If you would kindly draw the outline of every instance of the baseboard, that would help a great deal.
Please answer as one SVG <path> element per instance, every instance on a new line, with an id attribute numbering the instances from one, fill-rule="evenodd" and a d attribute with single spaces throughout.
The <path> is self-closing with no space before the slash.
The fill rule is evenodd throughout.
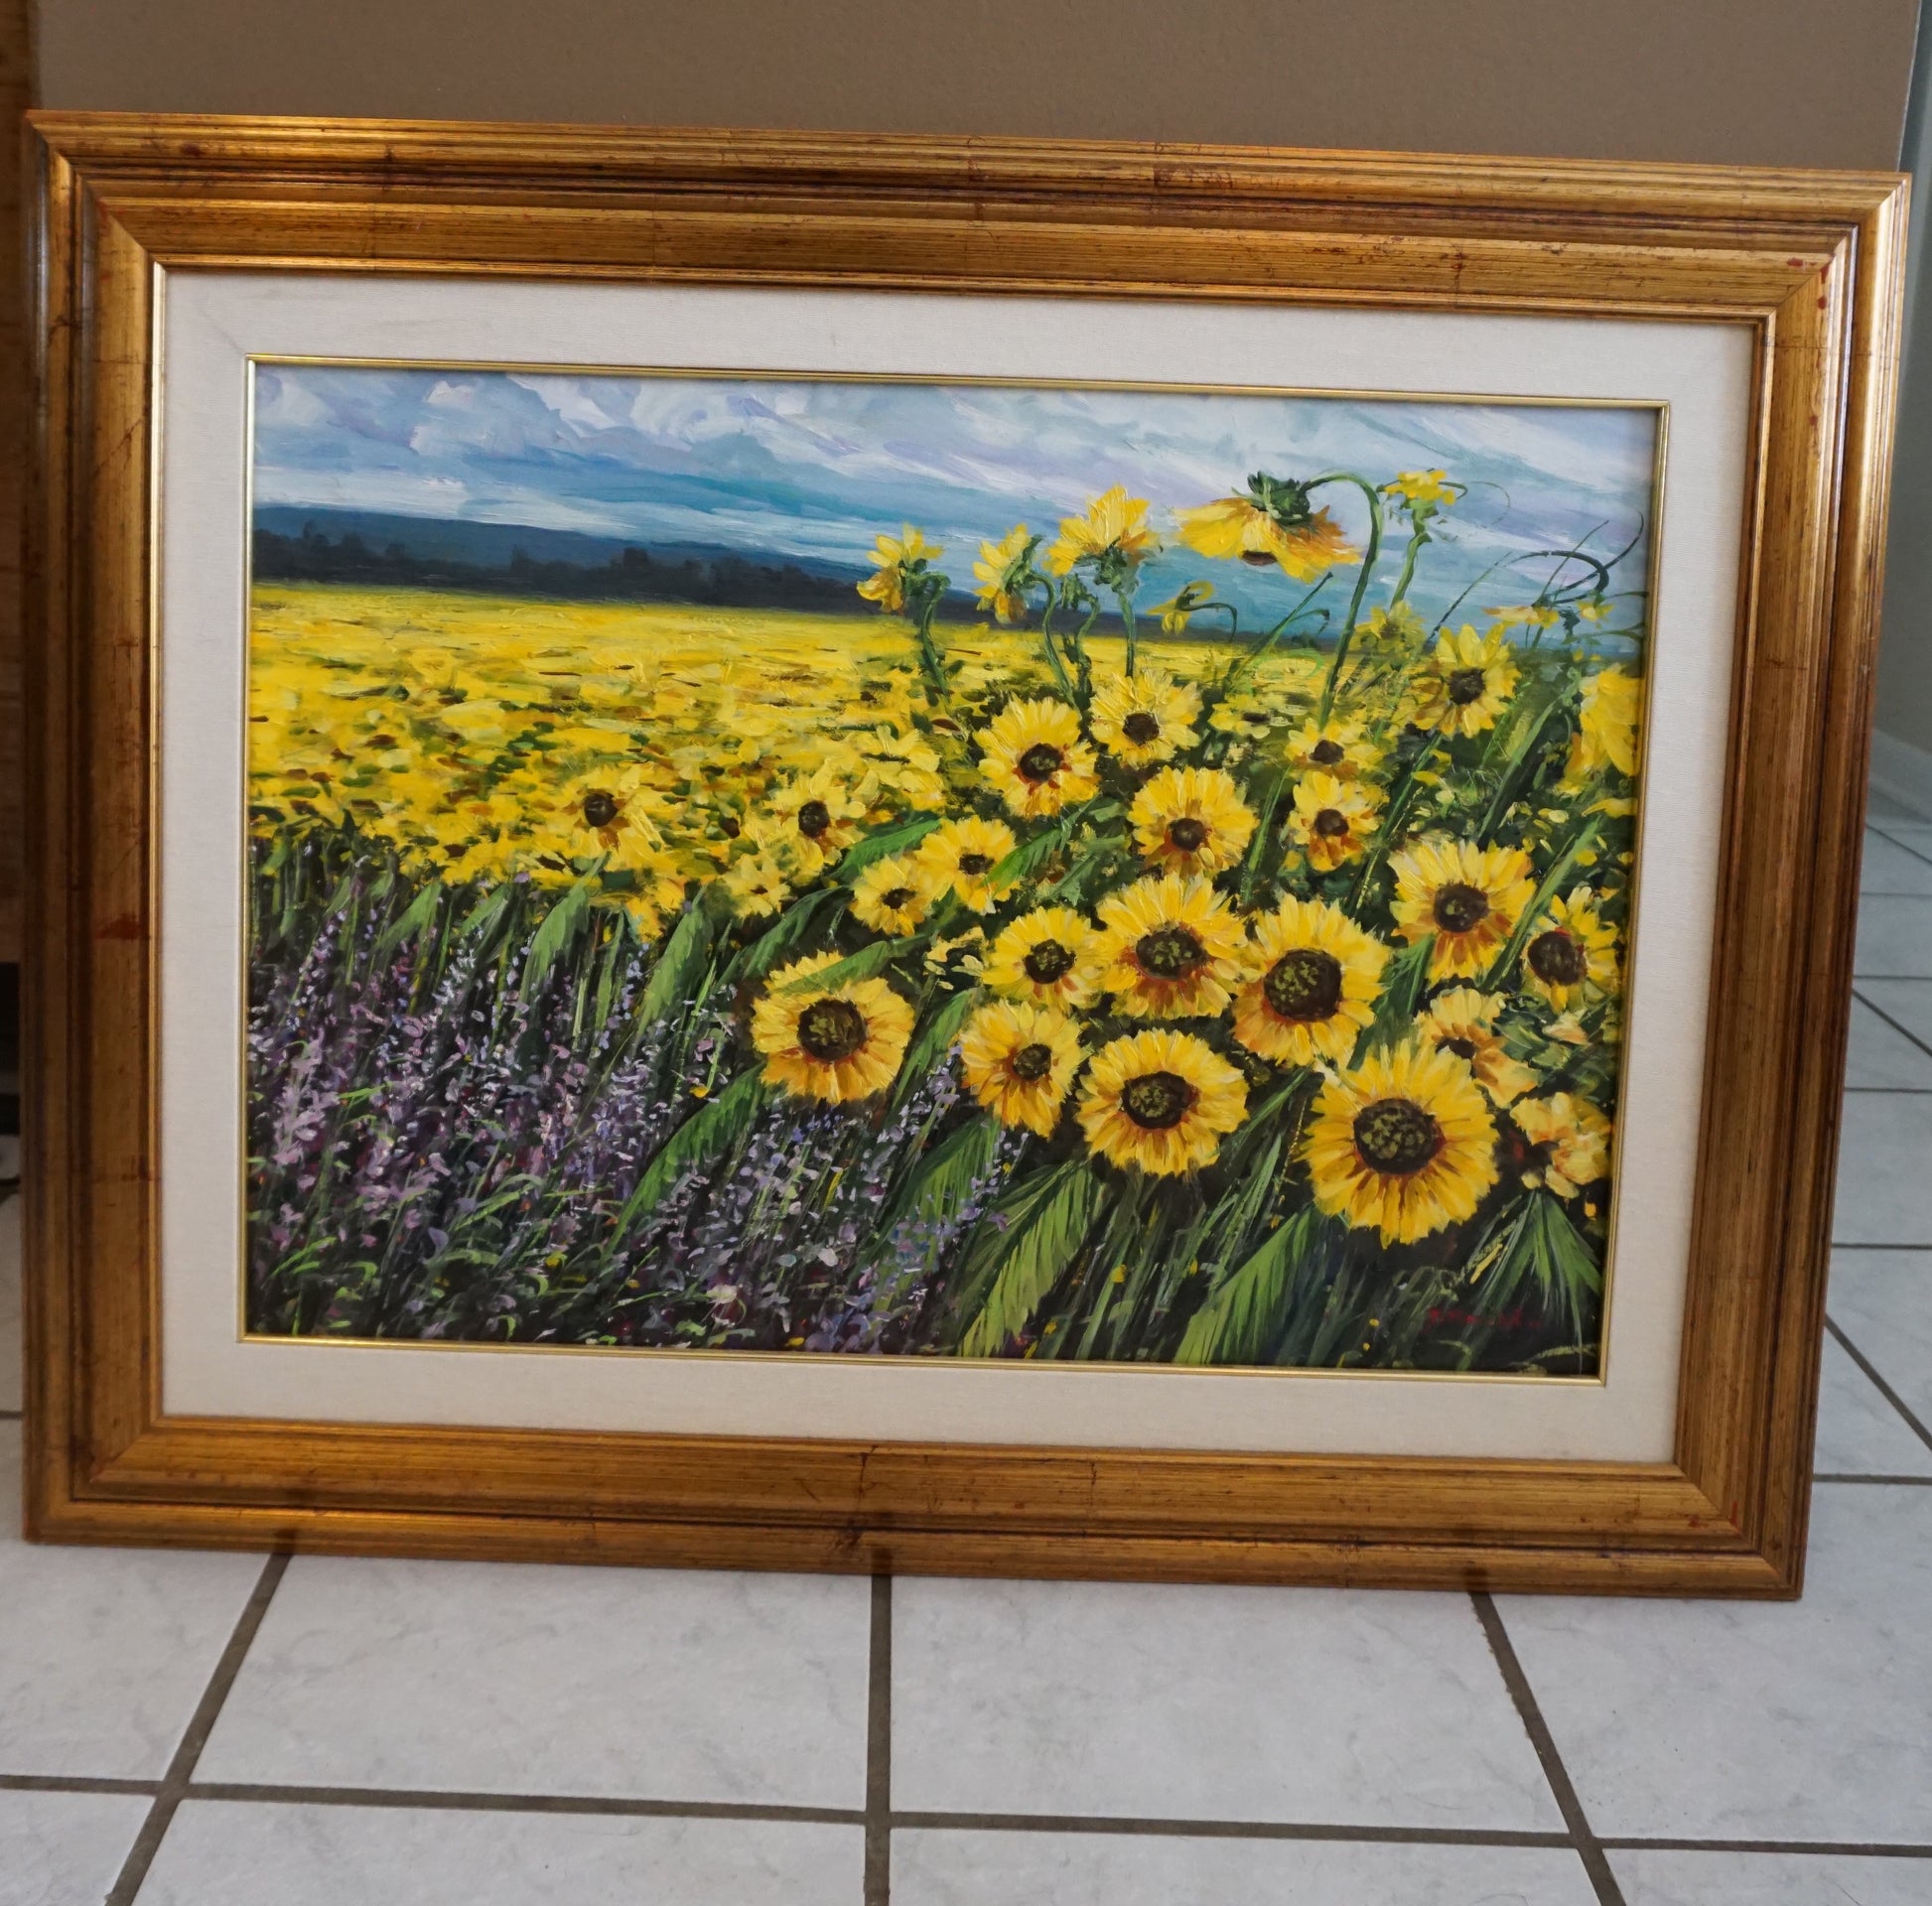
<path id="1" fill-rule="evenodd" d="M 1870 762 L 1870 783 L 1872 790 L 1927 820 L 1932 822 L 1932 753 L 1879 729 L 1873 729 Z"/>

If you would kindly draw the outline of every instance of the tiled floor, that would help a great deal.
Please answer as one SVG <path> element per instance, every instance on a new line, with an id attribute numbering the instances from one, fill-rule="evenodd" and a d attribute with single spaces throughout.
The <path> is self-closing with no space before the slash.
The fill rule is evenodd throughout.
<path id="1" fill-rule="evenodd" d="M 16 1206 L 0 1212 L 0 1906 L 1932 1906 L 1932 827 L 1881 815 L 1868 839 L 1808 1593 L 1798 1604 L 1688 1603 L 1113 1585 L 835 1579 L 30 1549 L 10 1537 L 18 1430 Z"/>

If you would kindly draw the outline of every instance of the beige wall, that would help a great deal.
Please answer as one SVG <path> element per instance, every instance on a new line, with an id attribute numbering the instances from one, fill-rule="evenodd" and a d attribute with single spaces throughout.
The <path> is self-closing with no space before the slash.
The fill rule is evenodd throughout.
<path id="1" fill-rule="evenodd" d="M 56 107 L 718 124 L 1062 135 L 1871 167 L 1896 163 L 1917 0 L 40 0 L 41 101 Z"/>

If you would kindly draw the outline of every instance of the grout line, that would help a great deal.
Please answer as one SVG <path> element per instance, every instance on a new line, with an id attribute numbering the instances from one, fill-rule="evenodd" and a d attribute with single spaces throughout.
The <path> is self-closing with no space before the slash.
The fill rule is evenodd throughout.
<path id="1" fill-rule="evenodd" d="M 1854 981 L 1853 998 L 1915 1047 L 1923 1053 L 1932 1056 L 1932 1046 L 1897 1020 L 1858 991 L 1859 981 Z"/>
<path id="2" fill-rule="evenodd" d="M 1864 1473 L 1814 1473 L 1813 1482 L 1819 1484 L 1903 1486 L 1908 1487 L 1932 1487 L 1932 1476 Z"/>
<path id="3" fill-rule="evenodd" d="M 1828 1313 L 1826 1320 L 1827 1329 L 1925 1445 L 1932 1450 L 1932 1432 Z"/>
<path id="4" fill-rule="evenodd" d="M 1578 1795 L 1491 1595 L 1478 1591 L 1469 1598 L 1568 1829 L 1570 1839 L 1589 1878 L 1599 1906 L 1625 1906 L 1624 1898 L 1599 1841 L 1595 1838 Z"/>
<path id="5" fill-rule="evenodd" d="M 1834 1240 L 1829 1248 L 1835 1251 L 1873 1251 L 1932 1252 L 1932 1242 L 1900 1243 L 1843 1242 Z"/>
<path id="6" fill-rule="evenodd" d="M 1932 973 L 1880 973 L 1861 972 L 1854 975 L 1855 986 L 1865 982 L 1925 984 L 1932 981 Z M 1932 905 L 1932 895 L 1909 897 L 1922 898 L 1928 905 Z"/>
<path id="7" fill-rule="evenodd" d="M 854 1826 L 863 1824 L 866 1816 L 857 1810 L 749 1803 L 687 1802 L 591 1795 L 498 1794 L 457 1791 L 200 1782 L 188 1784 L 184 1797 L 194 1800 L 375 1809 L 773 1822 Z"/>
<path id="8" fill-rule="evenodd" d="M 1924 1859 L 1932 1856 L 1932 1843 L 1904 1843 L 1790 1840 L 1709 1839 L 1632 1837 L 1612 1837 L 1598 1842 L 1605 1847 L 1620 1850 L 1671 1850 L 1789 1854 L 1814 1854 Z"/>
<path id="9" fill-rule="evenodd" d="M 1848 1096 L 1857 1095 L 1932 1096 L 1932 1087 L 1920 1088 L 1863 1086 L 1848 1086 L 1841 1088 Z"/>
<path id="10" fill-rule="evenodd" d="M 121 1794 L 153 1797 L 161 1784 L 153 1780 L 0 1774 L 0 1791 L 105 1794 Z"/>
<path id="11" fill-rule="evenodd" d="M 179 1805 L 189 1789 L 193 1773 L 290 1559 L 278 1553 L 267 1560 L 153 1799 L 151 1808 L 102 1906 L 132 1906 Z"/>
<path id="12" fill-rule="evenodd" d="M 1194 1838 L 1571 1848 L 1574 1842 L 1569 1833 L 1498 1830 L 1422 1828 L 1118 1817 L 1010 1814 L 985 1815 L 919 1811 L 893 1814 L 893 1826 L 902 1830 L 970 1831 Z"/>
<path id="13" fill-rule="evenodd" d="M 864 1906 L 890 1906 L 892 1837 L 894 1822 L 891 1805 L 893 1589 L 891 1574 L 881 1573 L 872 1578 L 869 1664 L 865 1827 Z"/>
<path id="14" fill-rule="evenodd" d="M 1916 858 L 1932 866 L 1932 858 L 1921 853 L 1907 841 L 1898 840 L 1895 836 L 1886 832 L 1886 823 L 1867 818 L 1866 825 L 1882 835 L 1886 840 Z M 1923 827 L 1928 824 L 1921 820 L 1907 821 L 1892 821 L 1888 825 Z"/>
<path id="15" fill-rule="evenodd" d="M 18 1410 L 0 1410 L 0 1421 L 23 1421 L 23 1412 Z"/>

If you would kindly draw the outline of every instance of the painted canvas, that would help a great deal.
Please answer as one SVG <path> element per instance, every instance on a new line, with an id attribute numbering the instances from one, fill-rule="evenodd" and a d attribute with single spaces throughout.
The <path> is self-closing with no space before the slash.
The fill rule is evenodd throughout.
<path id="1" fill-rule="evenodd" d="M 249 715 L 250 894 L 246 1316 L 252 1333 L 498 1344 L 1591 1376 L 1601 1359 L 1662 419 L 1656 408 L 1173 389 L 261 362 L 254 369 Z"/>

